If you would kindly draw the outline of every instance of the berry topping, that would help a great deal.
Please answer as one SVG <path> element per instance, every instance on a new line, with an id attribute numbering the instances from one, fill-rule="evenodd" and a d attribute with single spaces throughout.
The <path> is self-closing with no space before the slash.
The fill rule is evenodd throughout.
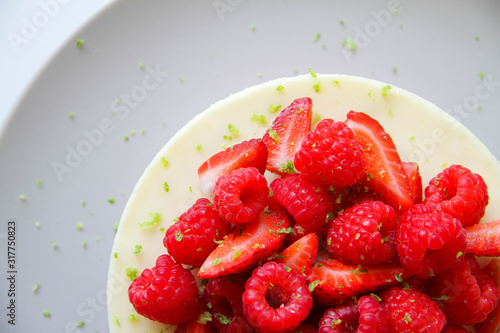
<path id="1" fill-rule="evenodd" d="M 323 186 L 309 179 L 306 175 L 300 174 L 286 175 L 281 178 L 275 179 L 270 185 L 273 194 L 272 199 L 283 206 L 293 217 L 296 223 L 293 227 L 294 235 L 290 235 L 290 239 L 294 241 L 309 233 L 313 232 L 321 234 L 326 232 L 328 225 L 328 218 L 337 212 L 337 204 L 334 203 L 335 197 L 330 196 L 328 190 Z"/>
<path id="2" fill-rule="evenodd" d="M 230 276 L 217 277 L 209 280 L 204 291 L 205 298 L 210 305 L 209 310 L 212 316 L 212 322 L 216 327 L 218 332 L 224 333 L 237 332 L 252 332 L 253 330 L 244 316 L 243 309 L 242 296 L 245 289 L 245 281 L 238 275 L 228 275 Z"/>
<path id="3" fill-rule="evenodd" d="M 315 233 L 311 233 L 299 239 L 282 251 L 274 261 L 278 263 L 281 263 L 293 269 L 301 274 L 309 270 L 314 262 L 318 249 L 318 238 Z"/>
<path id="4" fill-rule="evenodd" d="M 245 315 L 249 323 L 263 333 L 272 332 L 282 332 L 293 329 L 299 326 L 302 320 L 306 318 L 312 306 L 312 298 L 304 277 L 298 273 L 284 265 L 273 262 L 269 262 L 260 267 L 256 268 L 253 272 L 251 278 L 246 282 L 245 289 L 243 296 L 243 306 Z"/>
<path id="5" fill-rule="evenodd" d="M 285 240 L 289 222 L 285 212 L 281 211 L 264 211 L 254 220 L 246 224 L 239 225 L 212 251 L 203 264 L 198 274 L 202 278 L 209 278 L 217 276 L 243 272 L 256 265 L 270 256 L 278 249 L 282 246 Z"/>
<path id="6" fill-rule="evenodd" d="M 474 255 L 479 256 L 489 256 L 496 257 L 500 256 L 500 219 L 495 221 L 487 223 L 481 224 L 477 224 L 472 226 L 466 227 L 468 247 L 467 252 Z"/>
<path id="7" fill-rule="evenodd" d="M 402 162 L 403 168 L 407 177 L 409 183 L 412 199 L 413 197 L 413 204 L 417 204 L 422 203 L 423 197 L 423 186 L 418 164 L 413 162 Z"/>
<path id="8" fill-rule="evenodd" d="M 479 323 L 474 326 L 476 333 L 483 333 L 500 332 L 500 302 L 497 301 L 497 305 L 495 309 L 491 312 L 485 320 Z M 482 270 L 495 281 L 496 285 L 500 288 L 500 258 L 493 258 Z"/>
<path id="9" fill-rule="evenodd" d="M 300 149 L 295 155 L 294 164 L 296 169 L 301 172 L 308 175 L 311 179 L 325 185 L 332 185 L 336 187 L 345 187 L 354 184 L 362 175 L 365 166 L 362 149 L 354 136 L 353 131 L 342 122 L 335 122 L 331 119 L 325 119 L 319 122 L 315 130 L 308 132 L 306 137 L 302 143 Z"/>
<path id="10" fill-rule="evenodd" d="M 386 307 L 379 304 L 380 298 L 375 295 L 366 295 L 361 297 L 358 301 L 359 320 L 358 333 L 389 333 L 388 316 L 388 311 Z"/>
<path id="11" fill-rule="evenodd" d="M 396 252 L 395 235 L 396 237 L 397 218 L 394 209 L 380 201 L 366 201 L 360 204 L 352 206 L 346 210 L 336 218 L 330 221 L 330 227 L 328 231 L 327 243 L 329 251 L 336 256 L 352 262 L 356 264 L 377 264 L 388 261 L 395 256 Z"/>
<path id="12" fill-rule="evenodd" d="M 223 237 L 231 231 L 231 225 L 227 222 L 221 219 L 218 213 L 208 199 L 204 198 L 199 198 L 193 206 L 180 216 L 178 221 L 167 229 L 163 242 L 169 253 L 176 262 L 195 267 L 200 267 L 213 249 L 217 246 L 216 242 L 222 240 Z"/>
<path id="13" fill-rule="evenodd" d="M 436 204 L 436 206 L 461 221 L 464 226 L 476 225 L 484 215 L 489 199 L 487 187 L 483 179 L 480 175 L 473 173 L 468 169 L 459 165 L 452 165 L 444 170 L 431 180 L 425 190 L 425 198 L 424 203 Z"/>
<path id="14" fill-rule="evenodd" d="M 290 106 L 282 110 L 262 139 L 268 150 L 269 154 L 267 162 L 267 170 L 274 173 L 283 174 L 296 172 L 293 166 L 294 157 L 306 135 L 310 128 L 312 109 L 312 102 L 310 98 L 304 97 L 293 101 Z"/>
<path id="15" fill-rule="evenodd" d="M 422 332 L 435 333 L 441 332 L 446 323 L 446 317 L 439 307 L 440 306 L 427 295 L 418 291 L 410 289 L 403 289 L 399 287 L 392 287 L 381 294 L 382 303 L 387 309 L 389 313 L 389 332 L 408 333 Z"/>
<path id="16" fill-rule="evenodd" d="M 151 269 L 146 269 L 133 281 L 128 290 L 129 299 L 137 313 L 145 317 L 158 322 L 170 325 L 176 325 L 188 321 L 196 315 L 200 306 L 200 300 L 197 298 L 198 290 L 194 276 L 187 269 L 183 268 L 181 264 L 175 263 L 169 255 L 162 255 L 157 258 L 155 267 Z"/>
<path id="17" fill-rule="evenodd" d="M 359 311 L 354 302 L 348 302 L 348 303 L 331 308 L 325 311 L 324 315 L 320 321 L 319 326 L 318 333 L 345 333 L 356 332 L 359 322 Z"/>
<path id="18" fill-rule="evenodd" d="M 445 326 L 441 332 L 442 333 L 468 333 L 468 330 L 464 328 L 461 326 L 449 325 L 449 324 Z M 477 333 L 477 331 L 475 332 Z"/>
<path id="19" fill-rule="evenodd" d="M 378 121 L 363 113 L 351 111 L 347 114 L 346 124 L 354 131 L 355 135 L 363 150 L 364 159 L 366 163 L 365 174 L 359 182 L 383 197 L 385 202 L 393 206 L 396 211 L 403 211 L 411 207 L 413 200 L 408 179 L 395 145 L 391 137 L 384 129 Z"/>
<path id="20" fill-rule="evenodd" d="M 400 220 L 396 237 L 397 250 L 401 263 L 410 274 L 416 275 L 422 278 L 428 278 L 447 270 L 455 267 L 465 254 L 467 249 L 466 233 L 461 224 L 460 221 L 430 205 L 419 204 L 414 206 L 402 215 Z"/>
<path id="21" fill-rule="evenodd" d="M 450 324 L 471 325 L 484 321 L 487 317 L 495 308 L 500 295 L 499 290 L 494 280 L 485 271 L 480 269 L 479 264 L 473 255 L 467 255 L 453 270 L 445 272 L 436 276 L 433 280 L 430 289 L 430 294 L 441 306 Z"/>
<path id="22" fill-rule="evenodd" d="M 268 153 L 266 145 L 259 139 L 252 139 L 250 140 L 241 142 L 214 155 L 202 164 L 198 169 L 198 174 L 203 192 L 207 195 L 211 197 L 216 182 L 219 177 L 227 174 L 236 169 L 244 167 L 256 167 L 262 175 L 265 171 L 267 161 Z"/>
<path id="23" fill-rule="evenodd" d="M 226 176 L 222 176 L 217 180 L 214 191 L 214 204 L 221 217 L 229 222 L 237 224 L 246 223 L 254 219 L 264 210 L 268 203 L 269 191 L 266 178 L 254 167 L 236 169 Z"/>

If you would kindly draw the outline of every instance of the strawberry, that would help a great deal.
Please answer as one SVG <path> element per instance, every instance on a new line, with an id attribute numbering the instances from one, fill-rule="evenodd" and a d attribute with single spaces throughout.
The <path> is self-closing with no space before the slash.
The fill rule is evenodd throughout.
<path id="1" fill-rule="evenodd" d="M 229 174 L 233 170 L 244 167 L 256 167 L 262 175 L 265 171 L 268 154 L 266 145 L 259 139 L 253 139 L 246 141 L 244 141 L 226 149 L 212 156 L 198 168 L 198 174 L 203 192 L 207 195 L 212 196 L 216 181 L 221 176 Z"/>
<path id="2" fill-rule="evenodd" d="M 314 262 L 318 249 L 318 238 L 315 233 L 311 233 L 304 236 L 293 243 L 279 254 L 279 256 L 274 261 L 278 263 L 282 263 L 287 266 L 293 269 L 301 274 L 307 271 L 311 267 Z"/>
<path id="3" fill-rule="evenodd" d="M 314 286 L 313 296 L 321 305 L 332 306 L 340 303 L 345 299 L 358 295 L 375 291 L 385 287 L 395 285 L 399 282 L 409 277 L 409 275 L 399 263 L 392 263 L 373 266 L 365 265 L 352 265 L 346 264 L 339 260 L 325 257 L 325 254 L 318 254 L 319 260 L 311 269 L 306 277 L 309 284 Z"/>
<path id="4" fill-rule="evenodd" d="M 217 246 L 209 255 L 199 270 L 198 275 L 202 278 L 209 278 L 224 275 L 243 272 L 267 258 L 283 245 L 288 231 L 289 221 L 284 211 L 265 211 L 252 221 L 243 225 L 238 225 L 236 229 L 226 237 L 224 241 Z"/>
<path id="5" fill-rule="evenodd" d="M 413 200 L 413 204 L 422 203 L 423 197 L 423 186 L 418 164 L 413 162 L 402 162 L 403 168 L 407 177 L 409 184 Z"/>
<path id="6" fill-rule="evenodd" d="M 207 307 L 205 304 L 203 304 L 198 313 L 195 317 L 188 321 L 178 325 L 174 333 L 215 333 L 216 329 L 212 323 L 212 319 Z M 206 303 L 206 301 L 202 302 Z"/>
<path id="7" fill-rule="evenodd" d="M 294 173 L 293 163 L 295 154 L 300 148 L 300 145 L 310 128 L 312 109 L 312 100 L 308 97 L 304 97 L 293 101 L 288 107 L 282 110 L 262 139 L 269 152 L 267 164 L 267 170 L 271 172 L 279 174 Z"/>
<path id="8" fill-rule="evenodd" d="M 359 183 L 366 186 L 383 197 L 385 202 L 393 206 L 396 211 L 403 211 L 409 208 L 413 204 L 413 200 L 408 180 L 399 155 L 392 139 L 378 121 L 365 114 L 360 112 L 350 111 L 347 115 L 346 123 L 354 132 L 356 137 L 363 148 L 363 153 L 366 164 L 365 171 L 365 175 Z"/>
<path id="9" fill-rule="evenodd" d="M 477 256 L 488 256 L 495 257 L 500 256 L 500 219 L 489 223 L 477 224 L 472 226 L 466 227 L 468 247 L 467 252 L 473 254 Z"/>
<path id="10" fill-rule="evenodd" d="M 486 320 L 474 326 L 476 333 L 483 333 L 500 332 L 500 306 L 498 303 L 497 306 L 488 316 Z M 500 287 L 500 258 L 493 258 L 482 270 L 484 271 L 495 280 L 496 284 Z"/>

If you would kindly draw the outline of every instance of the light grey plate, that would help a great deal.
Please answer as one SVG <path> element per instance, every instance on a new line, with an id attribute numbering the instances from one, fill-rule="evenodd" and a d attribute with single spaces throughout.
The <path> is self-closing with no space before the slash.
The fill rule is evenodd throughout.
<path id="1" fill-rule="evenodd" d="M 279 77 L 307 73 L 309 67 L 320 73 L 343 73 L 364 76 L 393 84 L 424 97 L 460 119 L 500 158 L 497 125 L 500 118 L 500 21 L 500 2 L 496 1 L 401 1 L 246 1 L 242 0 L 186 1 L 120 1 L 107 8 L 86 25 L 65 44 L 27 91 L 1 134 L 0 143 L 0 228 L 2 279 L 15 275 L 15 296 L 9 296 L 10 283 L 0 283 L 1 332 L 103 332 L 107 331 L 105 299 L 108 262 L 114 235 L 113 225 L 117 222 L 136 181 L 155 154 L 183 124 L 213 103 L 248 86 Z M 7 259 L 8 223 L 11 219 L 16 224 L 14 269 L 9 269 Z M 8 324 L 7 306 L 15 299 L 15 326 Z M 341 45 L 350 38 L 356 43 L 356 51 Z M 85 40 L 82 49 L 75 46 L 76 38 Z M 86 323 L 83 327 L 75 328 L 78 322 Z M 31 288 L 38 283 L 39 287 L 35 293 Z M 50 318 L 41 314 L 50 310 Z"/>

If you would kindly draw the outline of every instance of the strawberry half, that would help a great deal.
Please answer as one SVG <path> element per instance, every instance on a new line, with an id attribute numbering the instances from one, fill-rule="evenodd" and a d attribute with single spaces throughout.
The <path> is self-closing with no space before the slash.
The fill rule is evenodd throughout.
<path id="1" fill-rule="evenodd" d="M 350 111 L 347 115 L 346 123 L 354 132 L 356 137 L 363 148 L 363 154 L 366 164 L 365 171 L 365 175 L 360 182 L 360 185 L 364 185 L 373 191 L 381 195 L 384 199 L 386 203 L 392 205 L 396 211 L 404 211 L 411 207 L 413 203 L 409 183 L 403 166 L 395 145 L 391 137 L 384 129 L 378 121 L 365 114 L 360 112 Z"/>
<path id="2" fill-rule="evenodd" d="M 468 244 L 467 253 L 469 253 L 478 256 L 488 256 L 495 257 L 500 256 L 500 219 L 489 223 L 479 224 L 467 227 L 465 227 L 467 234 L 467 240 Z"/>
<path id="3" fill-rule="evenodd" d="M 262 140 L 267 147 L 269 154 L 267 164 L 267 170 L 271 172 L 279 174 L 294 173 L 293 163 L 295 154 L 300 148 L 301 143 L 305 137 L 310 128 L 312 109 L 312 100 L 308 97 L 304 97 L 293 101 L 290 106 L 282 110 L 264 136 Z"/>
<path id="4" fill-rule="evenodd" d="M 283 264 L 295 270 L 300 274 L 307 272 L 309 268 L 313 265 L 318 249 L 318 238 L 315 233 L 311 233 L 304 236 L 293 243 L 279 254 L 278 258 L 273 261 Z"/>
<path id="5" fill-rule="evenodd" d="M 213 250 L 199 270 L 198 275 L 202 278 L 208 278 L 230 274 L 243 272 L 269 257 L 278 249 L 283 245 L 288 231 L 289 221 L 284 211 L 265 211 L 252 221 L 244 225 L 240 225 L 231 233 Z"/>
<path id="6" fill-rule="evenodd" d="M 417 204 L 422 203 L 423 197 L 423 186 L 418 164 L 413 162 L 402 162 L 403 168 L 407 177 L 409 184 L 413 200 L 413 204 Z"/>
<path id="7" fill-rule="evenodd" d="M 496 307 L 488 316 L 486 320 L 480 323 L 475 325 L 474 328 L 476 333 L 483 333 L 500 332 L 500 301 Z M 493 258 L 482 270 L 484 271 L 493 278 L 499 288 L 500 286 L 500 258 Z"/>
<path id="8" fill-rule="evenodd" d="M 228 148 L 212 156 L 198 168 L 198 174 L 203 192 L 207 195 L 211 197 L 216 182 L 219 177 L 227 174 L 236 169 L 244 167 L 256 167 L 262 175 L 265 171 L 268 154 L 266 145 L 259 139 L 250 139 L 252 140 L 245 141 Z"/>
<path id="9" fill-rule="evenodd" d="M 345 299 L 358 295 L 373 292 L 379 289 L 394 285 L 410 276 L 399 263 L 392 263 L 373 266 L 363 265 L 348 265 L 339 260 L 335 259 L 325 258 L 325 254 L 321 254 L 322 260 L 319 260 L 311 269 L 306 277 L 309 284 L 314 286 L 313 297 L 321 304 L 327 306 L 333 306 L 339 304 Z"/>

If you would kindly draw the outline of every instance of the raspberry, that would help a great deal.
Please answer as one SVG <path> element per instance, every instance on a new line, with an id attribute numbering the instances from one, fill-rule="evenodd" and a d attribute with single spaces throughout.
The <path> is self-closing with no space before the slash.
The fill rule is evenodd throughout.
<path id="1" fill-rule="evenodd" d="M 128 292 L 129 299 L 137 313 L 152 320 L 165 324 L 172 325 L 176 325 L 188 321 L 196 315 L 200 305 L 200 301 L 197 297 L 198 289 L 194 276 L 180 264 L 174 262 L 172 258 L 168 255 L 162 255 L 157 258 L 155 267 L 151 269 L 145 269 L 140 276 L 135 279 L 129 287 Z"/>
<path id="2" fill-rule="evenodd" d="M 444 327 L 444 329 L 440 332 L 443 333 L 466 333 L 468 332 L 465 328 L 453 325 L 449 325 L 449 324 Z"/>
<path id="3" fill-rule="evenodd" d="M 245 315 L 249 323 L 258 330 L 263 333 L 272 332 L 282 332 L 296 328 L 308 315 L 313 303 L 312 298 L 304 277 L 298 273 L 284 265 L 270 261 L 253 271 L 252 275 L 246 283 L 243 295 L 243 306 Z"/>
<path id="4" fill-rule="evenodd" d="M 215 206 L 219 211 L 220 216 L 230 222 L 237 224 L 247 223 L 256 218 L 264 209 L 268 203 L 269 190 L 267 186 L 267 181 L 257 168 L 252 167 L 236 169 L 226 176 L 222 176 L 217 180 L 214 191 L 214 202 Z"/>
<path id="5" fill-rule="evenodd" d="M 326 310 L 319 324 L 318 333 L 352 332 L 356 332 L 358 327 L 359 317 L 359 312 L 357 307 L 353 302 L 349 302 L 349 303 L 337 306 L 333 308 Z"/>
<path id="6" fill-rule="evenodd" d="M 343 122 L 335 122 L 331 119 L 323 119 L 317 126 L 315 130 L 308 132 L 299 150 L 296 154 L 294 160 L 294 164 L 296 169 L 301 172 L 308 175 L 311 179 L 325 185 L 332 185 L 336 187 L 344 187 L 352 185 L 361 178 L 365 165 L 363 158 L 363 151 L 352 130 Z"/>
<path id="7" fill-rule="evenodd" d="M 432 281 L 430 289 L 430 294 L 441 306 L 448 319 L 448 323 L 462 325 L 472 325 L 484 321 L 487 317 L 489 313 L 495 309 L 500 294 L 495 282 L 485 271 L 481 270 L 475 257 L 471 255 L 467 255 L 454 269 L 436 276 Z"/>
<path id="8" fill-rule="evenodd" d="M 210 279 L 204 291 L 205 298 L 210 305 L 209 311 L 212 315 L 212 322 L 216 327 L 218 332 L 224 333 L 237 332 L 252 332 L 253 328 L 248 323 L 244 315 L 243 310 L 242 295 L 244 291 L 245 281 L 238 275 L 218 277 Z"/>
<path id="9" fill-rule="evenodd" d="M 167 229 L 163 242 L 169 253 L 173 257 L 176 262 L 196 267 L 200 267 L 211 252 L 217 245 L 216 241 L 220 241 L 224 236 L 230 232 L 231 226 L 228 222 L 221 219 L 218 213 L 208 199 L 202 198 L 196 201 L 194 205 L 181 215 L 178 221 Z"/>
<path id="10" fill-rule="evenodd" d="M 359 322 L 357 333 L 385 333 L 389 332 L 388 319 L 388 312 L 387 308 L 379 304 L 378 296 L 368 296 L 364 295 L 358 300 Z"/>
<path id="11" fill-rule="evenodd" d="M 334 202 L 335 198 L 329 196 L 329 191 L 324 187 L 316 183 L 303 174 L 293 174 L 284 176 L 273 181 L 270 186 L 273 194 L 272 199 L 285 207 L 288 213 L 292 215 L 296 223 L 293 228 L 295 235 L 289 239 L 294 241 L 312 232 L 320 234 L 325 232 L 328 226 L 327 219 L 331 214 L 337 212 L 337 206 Z"/>
<path id="12" fill-rule="evenodd" d="M 440 306 L 427 295 L 412 289 L 403 289 L 399 287 L 393 287 L 381 293 L 382 304 L 387 308 L 389 315 L 389 332 L 400 333 L 428 332 L 429 333 L 440 332 L 446 323 L 446 317 L 439 307 Z"/>
<path id="13" fill-rule="evenodd" d="M 396 238 L 397 250 L 402 266 L 411 274 L 416 275 L 422 278 L 428 278 L 452 268 L 457 265 L 465 253 L 467 248 L 466 233 L 461 224 L 460 221 L 430 205 L 417 204 L 404 213 L 399 223 Z"/>
<path id="14" fill-rule="evenodd" d="M 358 205 L 354 205 L 346 210 L 336 218 L 330 221 L 330 226 L 327 239 L 328 250 L 333 254 L 341 258 L 357 264 L 378 264 L 384 262 L 388 262 L 396 253 L 396 246 L 395 241 L 397 222 L 396 214 L 393 208 L 380 201 L 365 201 Z"/>
<path id="15" fill-rule="evenodd" d="M 480 175 L 473 173 L 468 169 L 459 165 L 452 165 L 444 170 L 431 180 L 425 190 L 425 194 L 426 198 L 423 203 L 436 204 L 438 208 L 460 220 L 464 226 L 476 225 L 484 215 L 489 199 L 487 186 L 483 179 Z"/>

